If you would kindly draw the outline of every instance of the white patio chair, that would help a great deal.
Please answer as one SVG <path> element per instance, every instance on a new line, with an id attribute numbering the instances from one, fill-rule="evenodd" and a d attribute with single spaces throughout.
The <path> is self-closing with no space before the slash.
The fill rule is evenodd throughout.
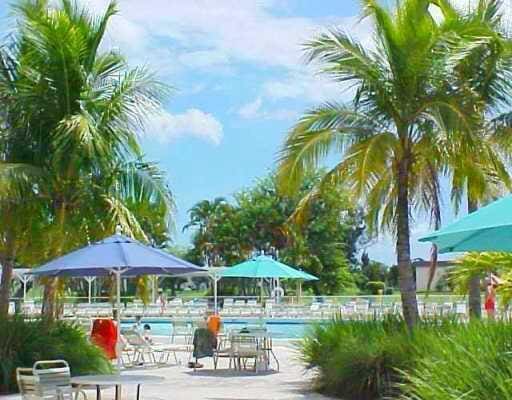
<path id="1" fill-rule="evenodd" d="M 225 298 L 223 302 L 223 307 L 229 307 L 233 306 L 234 302 L 234 299 L 232 298 Z"/>
<path id="2" fill-rule="evenodd" d="M 185 341 L 191 337 L 193 333 L 193 329 L 191 325 L 188 321 L 182 320 L 172 320 L 172 329 L 170 333 L 170 343 L 177 343 L 181 339 L 185 340 Z"/>
<path id="3" fill-rule="evenodd" d="M 35 303 L 33 300 L 27 300 L 23 302 L 22 308 L 22 312 L 25 314 L 30 316 L 36 314 L 36 310 Z"/>
<path id="4" fill-rule="evenodd" d="M 146 340 L 144 338 L 136 329 L 127 329 L 121 331 L 122 336 L 133 352 L 133 355 L 131 356 L 132 364 L 136 365 L 143 364 L 143 365 L 150 364 L 162 364 L 167 362 L 169 357 L 169 352 L 167 348 L 158 345 L 154 345 Z"/>
<path id="5" fill-rule="evenodd" d="M 348 302 L 342 306 L 342 312 L 343 316 L 349 319 L 351 319 L 355 318 L 356 314 L 356 302 L 352 301 L 351 301 L 349 302 Z"/>
<path id="6" fill-rule="evenodd" d="M 268 365 L 265 352 L 259 349 L 257 339 L 255 336 L 248 334 L 235 334 L 231 336 L 231 341 L 232 353 L 235 361 L 235 365 L 240 371 L 243 365 L 244 370 L 247 365 L 247 360 L 252 359 L 254 360 L 253 370 L 256 371 L 259 363 L 264 361 L 264 365 Z"/>
<path id="7" fill-rule="evenodd" d="M 74 400 L 78 399 L 78 395 L 82 395 L 83 399 L 87 399 L 85 392 L 71 386 L 70 375 L 70 369 L 68 363 L 63 360 L 50 360 L 46 361 L 39 361 L 34 364 L 33 368 L 17 368 L 16 373 L 18 386 L 23 400 L 65 400 L 67 399 Z"/>
<path id="8" fill-rule="evenodd" d="M 369 301 L 367 300 L 356 301 L 355 309 L 357 316 L 360 319 L 365 319 L 368 317 L 369 309 Z"/>
<path id="9" fill-rule="evenodd" d="M 459 302 L 455 304 L 455 314 L 457 318 L 463 321 L 467 320 L 468 318 L 468 308 L 466 302 Z"/>
<path id="10" fill-rule="evenodd" d="M 449 302 L 445 302 L 442 306 L 441 313 L 442 316 L 446 316 L 452 314 L 454 310 L 454 308 L 453 303 Z"/>

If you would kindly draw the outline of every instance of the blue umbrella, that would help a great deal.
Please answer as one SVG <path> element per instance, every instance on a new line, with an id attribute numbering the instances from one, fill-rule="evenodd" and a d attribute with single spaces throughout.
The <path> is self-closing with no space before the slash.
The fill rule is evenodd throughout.
<path id="1" fill-rule="evenodd" d="M 74 277 L 115 275 L 117 283 L 117 297 L 116 302 L 117 306 L 118 342 L 119 344 L 120 322 L 120 297 L 121 275 L 125 277 L 141 275 L 175 275 L 198 271 L 203 271 L 203 269 L 179 258 L 157 249 L 145 245 L 135 240 L 119 234 L 116 234 L 103 240 L 74 251 L 55 259 L 32 271 L 32 275 L 53 277 L 66 276 Z M 118 355 L 118 367 L 121 359 Z"/>
<path id="2" fill-rule="evenodd" d="M 32 274 L 38 276 L 72 276 L 76 277 L 91 276 L 103 276 L 118 272 L 124 276 L 151 275 L 174 275 L 202 271 L 204 269 L 163 251 L 143 244 L 135 240 L 122 235 L 117 234 L 57 258 L 33 270 Z"/>

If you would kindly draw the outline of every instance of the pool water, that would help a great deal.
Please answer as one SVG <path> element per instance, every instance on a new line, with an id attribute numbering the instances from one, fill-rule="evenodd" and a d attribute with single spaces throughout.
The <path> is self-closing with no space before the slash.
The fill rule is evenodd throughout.
<path id="1" fill-rule="evenodd" d="M 299 339 L 303 337 L 309 328 L 313 327 L 312 323 L 304 321 L 276 320 L 265 320 L 267 330 L 269 331 L 273 338 L 282 339 Z M 149 324 L 151 328 L 151 334 L 157 336 L 169 336 L 172 331 L 172 322 L 147 319 L 143 319 L 141 324 Z M 223 320 L 223 325 L 226 330 L 236 330 L 241 329 L 249 325 L 254 325 L 254 321 L 246 320 Z M 128 328 L 132 326 L 135 321 L 125 321 L 121 324 L 123 328 Z"/>

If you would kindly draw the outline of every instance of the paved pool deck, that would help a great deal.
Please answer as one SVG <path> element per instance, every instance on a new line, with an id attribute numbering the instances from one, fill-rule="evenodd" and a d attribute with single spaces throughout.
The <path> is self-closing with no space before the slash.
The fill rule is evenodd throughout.
<path id="1" fill-rule="evenodd" d="M 260 373 L 255 373 L 251 371 L 233 371 L 228 368 L 229 359 L 221 359 L 217 370 L 214 370 L 212 359 L 207 358 L 200 361 L 205 366 L 195 372 L 183 365 L 175 365 L 162 367 L 129 369 L 123 374 L 139 374 L 158 375 L 164 377 L 164 383 L 143 386 L 141 399 L 150 400 L 276 400 L 327 400 L 331 398 L 316 393 L 311 390 L 311 373 L 305 372 L 302 364 L 298 359 L 298 353 L 290 342 L 274 343 L 274 350 L 280 362 L 280 371 L 271 371 Z M 122 398 L 131 400 L 136 398 L 136 386 L 123 386 Z M 109 400 L 114 398 L 114 389 L 105 389 L 103 393 L 102 400 Z M 87 391 L 88 399 L 92 400 L 96 398 L 94 391 Z M 8 396 L 4 398 L 0 397 L 4 400 L 19 400 L 20 396 Z"/>

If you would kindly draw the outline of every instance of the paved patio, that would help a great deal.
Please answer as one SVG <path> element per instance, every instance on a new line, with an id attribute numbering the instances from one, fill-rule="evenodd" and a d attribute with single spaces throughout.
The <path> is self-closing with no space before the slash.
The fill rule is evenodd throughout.
<path id="1" fill-rule="evenodd" d="M 128 370 L 125 374 L 150 374 L 163 376 L 166 380 L 161 384 L 146 385 L 142 387 L 142 399 L 149 400 L 269 400 L 326 400 L 330 398 L 318 394 L 311 391 L 311 375 L 305 372 L 298 358 L 296 350 L 288 343 L 274 344 L 274 350 L 280 361 L 281 367 L 280 372 L 271 371 L 257 374 L 251 371 L 233 371 L 228 369 L 228 359 L 220 359 L 218 371 L 213 369 L 213 363 L 211 359 L 203 359 L 204 368 L 194 371 L 184 366 L 174 366 Z M 136 394 L 136 386 L 123 386 L 123 399 L 135 400 Z M 108 389 L 103 392 L 102 400 L 108 400 L 113 399 L 114 389 Z M 95 400 L 95 391 L 87 391 L 88 400 Z M 20 396 L 6 396 L 6 400 L 19 400 Z"/>

